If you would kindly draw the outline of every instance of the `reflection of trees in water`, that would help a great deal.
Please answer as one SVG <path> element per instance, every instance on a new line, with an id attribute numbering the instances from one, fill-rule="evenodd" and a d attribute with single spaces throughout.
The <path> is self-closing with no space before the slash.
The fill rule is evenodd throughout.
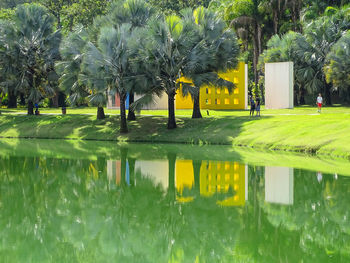
<path id="1" fill-rule="evenodd" d="M 2 243 L 0 257 L 6 261 L 27 262 L 108 262 L 112 259 L 118 262 L 166 262 L 170 259 L 182 261 L 181 257 L 194 261 L 197 257 L 215 262 L 223 255 L 228 255 L 227 246 L 233 246 L 238 230 L 237 213 L 233 210 L 220 208 L 208 198 L 202 203 L 200 199 L 188 204 L 177 204 L 173 186 L 173 194 L 164 194 L 163 189 L 154 186 L 152 181 L 144 177 L 137 178 L 137 185 L 128 186 L 123 183 L 119 186 L 108 182 L 106 167 L 107 160 L 100 158 L 96 161 L 84 160 L 72 160 L 25 157 L 17 157 L 9 159 L 0 159 L 1 163 L 0 181 L 2 190 L 0 224 Z M 176 155 L 170 158 L 171 175 L 174 175 Z M 123 150 L 122 162 L 127 160 Z M 132 167 L 132 160 L 128 159 L 129 166 Z M 134 171 L 130 168 L 131 177 Z"/>
<path id="2" fill-rule="evenodd" d="M 168 163 L 169 189 L 165 195 L 163 188 L 155 185 L 149 178 L 135 173 L 135 158 L 129 155 L 127 148 L 120 151 L 122 160 L 120 168 L 122 175 L 121 186 L 109 181 L 107 174 L 107 159 L 100 157 L 96 161 L 86 160 L 73 160 L 31 157 L 18 157 L 0 158 L 0 206 L 1 210 L 0 219 L 0 258 L 10 262 L 108 262 L 112 260 L 118 262 L 195 262 L 231 262 L 235 259 L 242 262 L 307 262 L 348 261 L 349 242 L 348 203 L 350 185 L 348 178 L 341 177 L 337 180 L 326 174 L 320 184 L 317 180 L 315 173 L 295 170 L 294 177 L 294 206 L 288 206 L 271 204 L 264 202 L 264 168 L 249 166 L 249 200 L 244 207 L 222 207 L 217 205 L 217 196 L 200 198 L 200 160 L 192 161 L 194 176 L 194 186 L 190 193 L 194 197 L 192 202 L 180 203 L 176 201 L 175 175 L 176 153 L 168 153 Z M 130 185 L 125 184 L 126 162 L 130 173 Z"/>
<path id="3" fill-rule="evenodd" d="M 257 197 L 260 206 L 264 212 L 262 215 L 267 222 L 261 225 L 270 226 L 270 231 L 272 235 L 278 230 L 278 237 L 275 236 L 272 240 L 279 240 L 278 247 L 288 248 L 284 250 L 284 256 L 290 259 L 295 258 L 295 262 L 302 260 L 305 262 L 349 262 L 350 240 L 349 232 L 345 229 L 349 227 L 349 223 L 341 219 L 349 213 L 346 206 L 350 187 L 348 177 L 340 177 L 336 181 L 332 175 L 323 175 L 323 180 L 318 182 L 315 172 L 294 169 L 294 202 L 293 206 L 278 205 L 265 202 L 264 197 L 264 192 L 260 191 Z M 285 238 L 281 238 L 285 234 Z"/>

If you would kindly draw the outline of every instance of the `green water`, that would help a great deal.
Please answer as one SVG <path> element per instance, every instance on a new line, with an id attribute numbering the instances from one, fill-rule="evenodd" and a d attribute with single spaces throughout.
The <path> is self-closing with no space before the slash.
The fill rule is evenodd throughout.
<path id="1" fill-rule="evenodd" d="M 0 140 L 0 262 L 350 262 L 350 190 L 349 163 L 344 161 L 321 159 L 312 157 L 252 152 L 244 152 L 227 147 L 135 144 L 119 145 L 112 143 L 56 141 Z"/>

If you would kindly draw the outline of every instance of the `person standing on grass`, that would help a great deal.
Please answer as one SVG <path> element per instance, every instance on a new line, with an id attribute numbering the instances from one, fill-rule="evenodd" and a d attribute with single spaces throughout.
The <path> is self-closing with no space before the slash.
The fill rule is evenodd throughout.
<path id="1" fill-rule="evenodd" d="M 254 116 L 255 107 L 255 103 L 253 98 L 251 95 L 250 100 L 250 116 Z"/>
<path id="2" fill-rule="evenodd" d="M 260 102 L 261 104 L 260 99 L 258 96 L 256 99 L 256 116 L 259 116 L 260 118 Z"/>
<path id="3" fill-rule="evenodd" d="M 323 101 L 323 99 L 321 95 L 321 93 L 318 94 L 320 95 L 318 95 L 316 103 L 318 107 L 318 112 L 321 113 L 321 109 Z"/>

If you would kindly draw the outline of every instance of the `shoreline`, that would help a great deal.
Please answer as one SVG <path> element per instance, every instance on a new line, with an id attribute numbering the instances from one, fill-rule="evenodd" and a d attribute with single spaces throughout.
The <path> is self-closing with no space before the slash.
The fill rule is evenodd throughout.
<path id="1" fill-rule="evenodd" d="M 166 129 L 167 118 L 163 116 L 140 116 L 136 121 L 128 122 L 129 134 L 119 135 L 119 116 L 112 115 L 103 120 L 96 120 L 95 116 L 83 115 L 52 115 L 30 116 L 25 117 L 9 114 L 0 116 L 0 138 L 9 139 L 50 139 L 96 141 L 112 142 L 177 144 L 198 145 L 222 145 L 234 147 L 239 147 L 256 150 L 310 154 L 317 156 L 326 156 L 350 160 L 350 136 L 346 136 L 350 128 L 350 118 L 341 115 L 342 120 L 335 119 L 333 115 L 327 116 L 316 115 L 290 116 L 263 116 L 259 118 L 251 118 L 244 116 L 226 116 L 198 119 L 192 119 L 188 117 L 177 117 L 178 128 L 171 130 Z"/>

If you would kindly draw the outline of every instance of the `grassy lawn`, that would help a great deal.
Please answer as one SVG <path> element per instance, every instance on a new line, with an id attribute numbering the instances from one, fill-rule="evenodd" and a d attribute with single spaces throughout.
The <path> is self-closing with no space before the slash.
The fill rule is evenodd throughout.
<path id="1" fill-rule="evenodd" d="M 203 119 L 194 120 L 190 118 L 192 110 L 176 110 L 178 128 L 170 131 L 166 129 L 167 111 L 142 111 L 137 121 L 128 122 L 130 132 L 125 135 L 119 135 L 119 115 L 111 115 L 104 120 L 95 120 L 96 108 L 67 109 L 68 115 L 45 115 L 45 113 L 60 113 L 60 109 L 41 109 L 42 116 L 30 116 L 14 114 L 25 110 L 23 109 L 9 110 L 1 109 L 3 113 L 0 117 L 0 137 L 7 137 L 73 139 L 106 140 L 156 142 L 237 145 L 268 149 L 276 149 L 290 151 L 308 152 L 350 158 L 350 108 L 342 107 L 336 107 L 324 108 L 322 114 L 317 114 L 315 107 L 299 107 L 292 110 L 262 110 L 262 117 L 249 117 L 249 111 L 209 111 L 209 116 L 203 111 Z M 107 110 L 106 114 L 118 114 L 118 110 Z"/>

